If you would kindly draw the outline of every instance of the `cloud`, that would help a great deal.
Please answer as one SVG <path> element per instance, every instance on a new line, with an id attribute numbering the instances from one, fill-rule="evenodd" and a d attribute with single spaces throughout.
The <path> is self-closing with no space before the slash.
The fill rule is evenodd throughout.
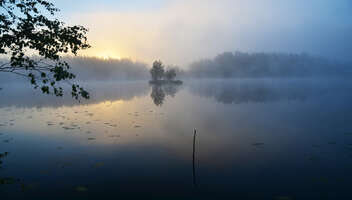
<path id="1" fill-rule="evenodd" d="M 106 54 L 107 56 L 128 57 L 151 63 L 155 59 L 161 59 L 167 63 L 186 66 L 193 61 L 201 58 L 212 57 L 221 52 L 238 50 L 252 52 L 258 51 L 265 52 L 289 52 L 298 53 L 305 52 L 315 55 L 320 55 L 340 59 L 349 59 L 349 53 L 352 49 L 351 45 L 345 41 L 350 41 L 352 37 L 349 33 L 352 31 L 351 15 L 350 11 L 351 4 L 348 0 L 334 1 L 313 0 L 309 1 L 251 0 L 180 0 L 178 1 L 168 1 L 161 6 L 153 9 L 123 10 L 113 11 L 109 8 L 106 13 L 101 10 L 72 14 L 68 17 L 72 23 L 85 24 L 90 30 L 89 37 L 93 48 L 86 53 L 91 55 Z"/>

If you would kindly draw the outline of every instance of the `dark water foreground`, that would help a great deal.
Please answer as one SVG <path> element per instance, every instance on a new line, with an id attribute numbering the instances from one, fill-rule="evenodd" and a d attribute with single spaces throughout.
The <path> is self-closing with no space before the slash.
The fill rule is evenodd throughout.
<path id="1" fill-rule="evenodd" d="M 150 86 L 146 82 L 116 83 L 91 83 L 87 85 L 93 90 L 93 97 L 90 101 L 79 104 L 67 98 L 62 99 L 52 98 L 14 86 L 1 86 L 0 99 L 0 199 L 269 199 L 287 200 L 292 199 L 352 199 L 352 82 L 339 80 L 238 80 L 236 81 L 208 81 L 186 82 L 181 86 L 174 85 Z M 194 128 L 198 130 L 194 141 Z"/>

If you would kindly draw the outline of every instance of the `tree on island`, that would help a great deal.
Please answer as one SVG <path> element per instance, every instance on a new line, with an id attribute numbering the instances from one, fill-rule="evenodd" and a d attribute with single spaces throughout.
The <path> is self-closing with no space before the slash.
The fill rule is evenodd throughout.
<path id="1" fill-rule="evenodd" d="M 150 69 L 151 76 L 153 81 L 159 81 L 163 79 L 165 71 L 164 68 L 164 66 L 161 61 L 155 61 L 153 64 L 153 66 L 151 70 Z"/>
<path id="2" fill-rule="evenodd" d="M 176 70 L 177 72 L 176 68 L 168 67 L 169 69 L 165 71 L 163 63 L 160 61 L 156 61 L 153 63 L 153 67 L 150 70 L 151 78 L 153 79 L 149 82 L 152 84 L 162 84 L 167 83 L 178 84 L 182 84 L 182 81 L 178 80 L 175 80 L 175 79 L 177 75 Z"/>
<path id="3" fill-rule="evenodd" d="M 173 81 L 176 77 L 176 70 L 174 69 L 170 69 L 165 72 L 165 76 L 166 80 L 171 81 Z"/>
<path id="4" fill-rule="evenodd" d="M 82 97 L 88 99 L 90 94 L 80 86 L 69 81 L 75 78 L 75 74 L 71 73 L 69 64 L 61 59 L 64 54 L 71 53 L 76 56 L 78 51 L 91 47 L 87 42 L 86 34 L 88 30 L 82 26 L 66 26 L 63 22 L 56 19 L 52 19 L 59 9 L 55 8 L 53 4 L 45 0 L 0 0 L 0 55 L 8 59 L 8 62 L 0 63 L 0 72 L 11 73 L 28 78 L 35 89 L 40 88 L 44 94 L 52 94 L 59 96 L 63 96 L 63 88 L 58 85 L 59 82 L 65 82 L 70 84 L 72 97 L 78 99 Z"/>

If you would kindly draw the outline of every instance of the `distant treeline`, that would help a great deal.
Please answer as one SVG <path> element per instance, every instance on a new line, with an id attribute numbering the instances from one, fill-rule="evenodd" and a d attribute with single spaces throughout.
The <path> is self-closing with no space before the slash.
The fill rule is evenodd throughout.
<path id="1" fill-rule="evenodd" d="M 126 80 L 146 80 L 150 77 L 148 65 L 144 63 L 138 62 L 133 61 L 129 59 L 104 59 L 93 57 L 65 57 L 64 60 L 69 63 L 71 68 L 70 71 L 74 73 L 77 77 L 76 78 L 77 80 L 86 81 L 103 81 Z M 27 78 L 10 73 L 0 73 L 0 83 L 9 83 L 23 81 L 28 82 L 28 78 Z M 0 64 L 9 62 L 4 58 L 0 59 Z"/>
<path id="2" fill-rule="evenodd" d="M 315 57 L 305 54 L 293 54 L 271 53 L 247 53 L 237 52 L 233 53 L 229 52 L 221 53 L 213 59 L 204 59 L 191 64 L 187 73 L 189 77 L 200 78 L 244 78 L 283 77 L 325 77 L 348 76 L 352 76 L 352 70 L 351 65 L 334 62 L 319 57 Z"/>
<path id="3" fill-rule="evenodd" d="M 64 59 L 69 63 L 72 68 L 72 72 L 77 75 L 77 80 L 99 80 L 97 81 L 104 80 L 145 80 L 149 79 L 149 70 L 148 65 L 140 62 L 135 62 L 129 59 L 103 59 L 92 57 L 73 57 Z"/>
<path id="4" fill-rule="evenodd" d="M 334 62 L 320 57 L 315 57 L 305 54 L 260 53 L 225 52 L 217 56 L 213 59 L 204 59 L 193 63 L 184 70 L 176 66 L 167 66 L 165 70 L 174 69 L 177 75 L 180 79 L 189 78 L 189 79 L 202 78 L 284 78 L 335 77 L 352 77 L 352 65 L 345 63 Z M 150 80 L 150 75 L 149 71 L 151 66 L 145 63 L 133 61 L 129 59 L 102 59 L 94 57 L 67 57 L 63 59 L 70 64 L 72 72 L 77 75 L 77 80 L 86 81 L 104 81 L 127 80 Z M 22 81 L 28 82 L 28 78 L 9 73 L 0 73 L 0 84 L 4 84 Z M 0 64 L 6 62 L 6 59 L 2 58 Z"/>

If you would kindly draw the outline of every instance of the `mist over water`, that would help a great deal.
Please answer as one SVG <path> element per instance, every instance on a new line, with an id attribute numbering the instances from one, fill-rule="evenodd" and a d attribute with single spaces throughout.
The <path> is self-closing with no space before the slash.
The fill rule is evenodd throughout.
<path id="1" fill-rule="evenodd" d="M 125 59 L 101 59 L 85 57 L 66 58 L 72 67 L 72 72 L 78 74 L 76 81 L 90 92 L 90 99 L 78 101 L 71 98 L 69 84 L 63 84 L 65 93 L 63 97 L 43 95 L 40 90 L 34 90 L 26 77 L 19 77 L 4 73 L 0 74 L 0 194 L 11 199 L 33 198 L 40 196 L 46 199 L 146 198 L 163 199 L 170 197 L 201 199 L 227 198 L 252 199 L 350 199 L 349 187 L 352 183 L 352 153 L 351 149 L 352 87 L 350 64 L 310 56 L 305 54 L 227 53 L 220 54 L 213 58 L 196 61 L 185 69 L 177 68 L 177 79 L 182 79 L 183 83 L 149 83 L 149 65 Z"/>
<path id="2" fill-rule="evenodd" d="M 296 0 L 292 1 L 272 0 L 98 0 L 47 0 L 0 0 L 0 112 L 0 200 L 35 199 L 43 200 L 134 199 L 227 199 L 254 200 L 347 200 L 352 199 L 352 56 L 352 34 L 352 1 Z"/>
<path id="3" fill-rule="evenodd" d="M 47 198 L 56 199 L 74 197 L 78 199 L 131 197 L 165 198 L 169 196 L 200 198 L 229 197 L 245 199 L 259 198 L 266 199 L 285 197 L 304 199 L 323 197 L 327 199 L 350 198 L 348 187 L 352 182 L 352 173 L 349 166 L 352 162 L 350 147 L 352 126 L 348 123 L 352 118 L 351 93 L 352 85 L 350 80 L 331 79 L 266 79 L 204 80 L 187 81 L 182 85 L 172 85 L 154 86 L 142 81 L 108 82 L 89 82 L 84 85 L 92 91 L 92 97 L 89 101 L 77 102 L 68 97 L 57 98 L 40 95 L 39 91 L 34 92 L 20 86 L 12 85 L 1 90 L 0 113 L 0 152 L 10 152 L 3 162 L 0 177 L 11 177 L 22 180 L 1 188 L 2 194 L 13 198 L 42 196 Z M 197 188 L 194 187 L 192 177 L 192 141 L 194 128 L 197 128 L 196 155 L 196 172 Z M 27 187 L 24 192 L 15 193 L 21 183 Z"/>

